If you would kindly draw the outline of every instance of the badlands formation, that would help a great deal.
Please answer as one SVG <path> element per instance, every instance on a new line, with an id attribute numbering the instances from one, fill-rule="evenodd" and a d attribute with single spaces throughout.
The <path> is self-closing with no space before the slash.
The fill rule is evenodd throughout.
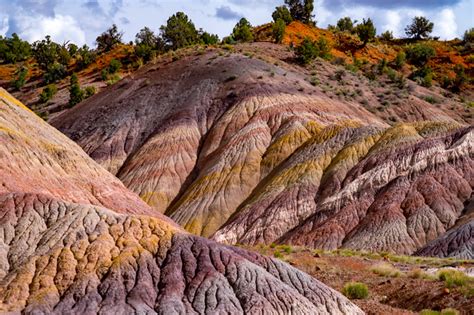
<path id="1" fill-rule="evenodd" d="M 286 59 L 284 49 L 275 45 L 259 43 L 249 47 L 269 51 L 275 48 L 282 57 L 276 60 L 264 55 L 257 58 L 236 51 L 223 54 L 213 50 L 175 60 L 147 65 L 120 82 L 51 120 L 51 124 L 72 139 L 93 159 L 117 177 L 150 206 L 155 216 L 164 213 L 190 233 L 207 237 L 226 244 L 293 244 L 328 250 L 340 248 L 474 259 L 472 190 L 474 186 L 474 128 L 454 114 L 414 97 L 404 98 L 395 109 L 391 120 L 366 106 L 357 101 L 333 97 L 308 80 L 308 72 Z M 348 74 L 344 80 L 363 87 L 369 85 L 366 79 Z M 319 76 L 334 70 L 325 62 L 315 66 Z M 414 94 L 429 93 L 427 89 L 416 86 Z"/>
<path id="2" fill-rule="evenodd" d="M 363 314 L 361 310 L 340 294 L 311 277 L 280 261 L 241 249 L 227 246 L 187 233 L 157 210 L 150 207 L 131 192 L 116 178 L 96 163 L 77 145 L 38 117 L 4 90 L 0 90 L 0 313 L 51 314 L 126 314 L 130 313 L 147 314 L 219 313 L 242 314 L 270 313 L 329 314 Z M 123 163 L 124 155 L 110 157 L 108 166 L 116 169 Z M 124 149 L 137 147 L 131 134 Z M 142 115 L 131 110 L 129 118 Z M 143 136 L 140 130 L 133 136 Z M 125 153 L 115 148 L 114 153 Z M 141 150 L 147 151 L 142 142 Z"/>

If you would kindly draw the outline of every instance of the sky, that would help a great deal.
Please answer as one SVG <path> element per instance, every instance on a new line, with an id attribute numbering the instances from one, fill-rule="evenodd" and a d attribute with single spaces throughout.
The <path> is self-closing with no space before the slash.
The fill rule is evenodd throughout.
<path id="1" fill-rule="evenodd" d="M 177 0 L 173 1 L 163 0 L 0 0 L 0 35 L 9 36 L 15 32 L 25 39 L 31 42 L 42 39 L 49 34 L 54 41 L 61 43 L 68 41 L 81 45 L 95 46 L 95 38 L 114 23 L 124 32 L 124 40 L 129 41 L 134 39 L 136 33 L 145 25 L 158 32 L 161 25 L 165 24 L 168 17 L 178 11 L 183 11 L 189 16 L 197 27 L 209 32 L 218 34 L 221 38 L 230 34 L 234 25 L 241 17 L 245 17 L 254 25 L 260 25 L 271 21 L 271 15 L 275 7 L 283 4 L 284 0 Z M 360 0 L 356 1 L 342 0 L 315 0 L 315 19 L 319 27 L 325 27 L 329 24 L 335 24 L 339 18 L 346 16 L 359 20 L 370 17 L 374 20 L 379 34 L 389 29 L 397 36 L 404 36 L 404 29 L 414 16 L 425 16 L 435 23 L 433 35 L 445 39 L 460 38 L 466 29 L 474 27 L 474 0 L 420 0 L 416 1 L 402 0 Z"/>

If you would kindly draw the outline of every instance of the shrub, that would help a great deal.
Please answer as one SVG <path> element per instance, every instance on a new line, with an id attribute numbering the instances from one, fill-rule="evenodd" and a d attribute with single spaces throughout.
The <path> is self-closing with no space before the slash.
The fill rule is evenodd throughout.
<path id="1" fill-rule="evenodd" d="M 421 311 L 420 314 L 421 315 L 440 315 L 440 312 L 432 310 L 426 309 L 425 309 Z"/>
<path id="2" fill-rule="evenodd" d="M 374 273 L 380 276 L 391 277 L 398 277 L 402 275 L 401 271 L 392 266 L 391 264 L 387 263 L 380 263 L 378 264 L 373 266 L 370 270 Z"/>
<path id="3" fill-rule="evenodd" d="M 418 16 L 413 18 L 412 23 L 405 28 L 405 32 L 408 37 L 412 37 L 416 39 L 427 38 L 432 31 L 434 26 L 435 25 L 426 18 L 421 16 Z"/>
<path id="4" fill-rule="evenodd" d="M 234 40 L 240 42 L 249 42 L 253 41 L 253 38 L 252 27 L 250 23 L 246 18 L 242 18 L 235 26 L 231 35 Z"/>
<path id="5" fill-rule="evenodd" d="M 411 74 L 411 78 L 416 81 L 419 85 L 421 85 L 425 87 L 431 87 L 432 85 L 432 76 L 433 78 L 432 69 L 429 67 L 425 66 L 415 71 Z"/>
<path id="6" fill-rule="evenodd" d="M 351 283 L 346 283 L 343 289 L 342 288 L 342 293 L 347 297 L 351 299 L 364 299 L 368 297 L 369 293 L 368 287 L 365 284 L 357 282 L 349 282 Z"/>
<path id="7" fill-rule="evenodd" d="M 112 85 L 116 83 L 121 79 L 119 75 L 117 74 L 115 74 L 110 77 L 109 78 L 107 81 L 107 85 Z"/>
<path id="8" fill-rule="evenodd" d="M 417 66 L 422 66 L 426 65 L 429 61 L 429 60 L 435 56 L 436 56 L 436 53 L 433 47 L 423 44 L 417 44 L 410 47 L 406 50 L 406 56 L 409 61 L 413 64 Z"/>
<path id="9" fill-rule="evenodd" d="M 14 80 L 12 80 L 11 84 L 14 88 L 15 90 L 19 90 L 26 84 L 26 80 L 28 72 L 28 68 L 21 66 L 22 67 L 18 67 L 15 73 L 16 76 Z"/>
<path id="10" fill-rule="evenodd" d="M 441 315 L 458 315 L 461 313 L 455 309 L 451 308 L 446 308 L 441 311 Z"/>
<path id="11" fill-rule="evenodd" d="M 203 44 L 208 45 L 217 45 L 219 42 L 219 38 L 217 34 L 211 34 L 207 32 L 202 32 L 204 33 L 200 34 L 200 40 Z"/>
<path id="12" fill-rule="evenodd" d="M 356 27 L 356 32 L 358 35 L 361 41 L 363 42 L 364 46 L 370 41 L 374 39 L 376 34 L 376 29 L 371 19 L 369 17 L 367 20 L 363 19 L 363 22 Z"/>
<path id="13" fill-rule="evenodd" d="M 466 284 L 471 281 L 472 281 L 472 279 L 464 273 L 458 270 L 452 269 L 444 269 L 439 271 L 437 275 L 439 280 L 444 282 L 445 284 L 448 288 L 467 285 Z"/>
<path id="14" fill-rule="evenodd" d="M 289 245 L 281 245 L 279 248 L 285 252 L 287 254 L 293 253 L 292 252 L 292 247 Z"/>
<path id="15" fill-rule="evenodd" d="M 281 252 L 277 251 L 274 252 L 274 257 L 277 258 L 281 259 L 282 257 L 283 259 L 283 254 Z"/>
<path id="16" fill-rule="evenodd" d="M 406 60 L 406 56 L 405 52 L 402 51 L 398 53 L 393 62 L 395 68 L 397 69 L 401 69 L 405 64 Z"/>
<path id="17" fill-rule="evenodd" d="M 87 86 L 84 91 L 85 91 L 85 98 L 88 98 L 92 96 L 96 93 L 96 90 L 94 86 Z"/>
<path id="18" fill-rule="evenodd" d="M 70 86 L 69 91 L 70 95 L 69 104 L 68 102 L 69 107 L 72 107 L 81 102 L 84 98 L 84 92 L 80 87 L 77 75 L 74 72 L 71 76 L 70 81 Z"/>
<path id="19" fill-rule="evenodd" d="M 273 37 L 276 43 L 281 43 L 283 39 L 285 32 L 286 26 L 285 22 L 281 19 L 278 19 L 277 21 L 273 23 L 272 31 Z"/>
<path id="20" fill-rule="evenodd" d="M 121 62 L 120 61 L 116 59 L 112 59 L 110 62 L 108 69 L 108 73 L 110 74 L 114 74 L 118 71 L 119 71 L 122 66 Z"/>
<path id="21" fill-rule="evenodd" d="M 308 64 L 317 57 L 320 57 L 325 59 L 329 59 L 331 55 L 330 54 L 330 47 L 327 40 L 323 37 L 320 37 L 318 41 L 316 42 L 311 41 L 309 38 L 305 38 L 301 44 L 296 48 L 296 55 L 299 60 L 304 64 Z"/>
<path id="22" fill-rule="evenodd" d="M 283 20 L 286 25 L 287 25 L 293 21 L 293 19 L 290 12 L 286 6 L 278 6 L 280 7 L 276 7 L 274 12 L 272 14 L 273 21 L 276 22 L 280 19 Z"/>
<path id="23" fill-rule="evenodd" d="M 40 101 L 41 103 L 45 103 L 52 99 L 55 94 L 56 94 L 57 90 L 57 88 L 55 84 L 49 84 L 49 85 L 45 87 L 42 91 L 40 95 Z"/>

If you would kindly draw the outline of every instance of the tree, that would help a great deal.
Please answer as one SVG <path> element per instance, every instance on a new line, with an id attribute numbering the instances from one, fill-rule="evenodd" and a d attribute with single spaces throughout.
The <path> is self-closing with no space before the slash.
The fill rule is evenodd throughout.
<path id="1" fill-rule="evenodd" d="M 167 20 L 167 24 L 160 27 L 161 34 L 166 44 L 173 50 L 192 45 L 198 43 L 199 38 L 198 33 L 193 22 L 189 19 L 187 15 L 182 12 L 178 12 Z"/>
<path id="2" fill-rule="evenodd" d="M 363 43 L 364 46 L 370 41 L 374 39 L 376 34 L 376 29 L 371 19 L 369 17 L 367 20 L 363 18 L 363 22 L 356 27 L 356 32 Z"/>
<path id="3" fill-rule="evenodd" d="M 95 61 L 96 57 L 96 53 L 94 51 L 90 50 L 88 46 L 85 44 L 80 48 L 78 50 L 76 56 L 76 60 L 78 68 L 81 69 L 85 68 L 90 64 Z"/>
<path id="4" fill-rule="evenodd" d="M 272 17 L 275 23 L 280 19 L 283 20 L 286 25 L 290 24 L 293 20 L 293 19 L 290 12 L 286 6 L 278 6 L 280 7 L 276 7 L 274 13 L 273 11 Z"/>
<path id="5" fill-rule="evenodd" d="M 389 30 L 388 30 L 384 32 L 380 35 L 380 38 L 385 41 L 392 41 L 394 39 L 393 32 Z"/>
<path id="6" fill-rule="evenodd" d="M 9 63 L 14 63 L 25 60 L 29 58 L 31 54 L 31 45 L 26 41 L 21 40 L 17 34 L 13 33 L 11 38 L 4 38 L 0 35 L 0 60 Z"/>
<path id="7" fill-rule="evenodd" d="M 155 47 L 157 41 L 157 37 L 153 31 L 149 28 L 148 27 L 144 27 L 136 34 L 135 39 L 135 44 L 138 45 L 145 45 L 151 47 Z"/>
<path id="8" fill-rule="evenodd" d="M 306 24 L 310 24 L 312 21 L 313 16 L 312 13 L 314 9 L 314 0 L 285 0 L 285 3 L 288 7 L 290 12 L 293 19 L 296 20 L 300 21 Z"/>
<path id="9" fill-rule="evenodd" d="M 463 41 L 467 44 L 474 43 L 474 28 L 469 28 L 471 29 L 466 30 L 463 37 Z"/>
<path id="10" fill-rule="evenodd" d="M 430 33 L 432 32 L 434 26 L 435 25 L 426 18 L 421 16 L 418 16 L 413 18 L 412 23 L 405 28 L 405 32 L 408 37 L 411 37 L 417 39 L 428 38 Z"/>
<path id="11" fill-rule="evenodd" d="M 40 101 L 41 103 L 45 103 L 52 99 L 53 97 L 57 92 L 57 88 L 55 84 L 49 84 L 49 85 L 45 87 L 42 91 L 40 95 Z"/>
<path id="12" fill-rule="evenodd" d="M 71 76 L 70 81 L 70 86 L 69 91 L 70 95 L 69 104 L 68 102 L 69 107 L 72 107 L 81 102 L 84 98 L 84 92 L 80 87 L 77 75 L 74 72 Z"/>
<path id="13" fill-rule="evenodd" d="M 122 43 L 123 32 L 119 32 L 116 24 L 113 24 L 112 26 L 96 38 L 97 47 L 99 51 L 109 51 L 114 47 L 117 45 Z"/>
<path id="14" fill-rule="evenodd" d="M 276 43 L 281 43 L 283 39 L 286 27 L 285 21 L 279 18 L 276 22 L 273 23 L 272 34 L 273 32 L 273 37 Z"/>
<path id="15" fill-rule="evenodd" d="M 353 20 L 349 17 L 345 17 L 340 19 L 339 19 L 336 26 L 338 28 L 336 29 L 343 32 L 346 31 L 352 33 L 354 29 L 354 24 L 358 22 L 356 21 L 351 21 Z"/>
<path id="16" fill-rule="evenodd" d="M 242 42 L 248 42 L 253 41 L 252 25 L 249 22 L 246 18 L 241 18 L 241 19 L 235 26 L 233 30 L 232 37 L 235 41 Z"/>
<path id="17" fill-rule="evenodd" d="M 67 68 L 71 57 L 66 44 L 61 45 L 52 41 L 49 35 L 42 40 L 33 43 L 33 55 L 38 64 L 39 68 L 44 71 L 44 79 L 45 83 L 51 83 L 64 78 L 67 74 Z"/>
<path id="18" fill-rule="evenodd" d="M 198 33 L 199 33 L 200 40 L 203 44 L 208 45 L 215 45 L 219 43 L 219 38 L 217 34 L 211 34 L 207 32 L 204 32 L 201 28 Z"/>

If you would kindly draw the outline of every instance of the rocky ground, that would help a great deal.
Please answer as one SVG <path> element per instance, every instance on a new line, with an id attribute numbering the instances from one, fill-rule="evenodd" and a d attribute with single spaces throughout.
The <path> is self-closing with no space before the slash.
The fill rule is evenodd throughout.
<path id="1" fill-rule="evenodd" d="M 423 310 L 432 310 L 439 311 L 450 308 L 455 309 L 462 314 L 472 314 L 474 310 L 474 260 L 466 260 L 444 259 L 421 257 L 405 256 L 399 256 L 388 253 L 374 253 L 346 250 L 329 251 L 313 250 L 302 247 L 274 244 L 269 246 L 246 247 L 266 255 L 274 256 L 319 279 L 327 285 L 339 291 L 349 282 L 360 282 L 366 284 L 369 290 L 369 296 L 365 299 L 353 299 L 352 301 L 368 314 L 416 314 Z M 468 280 L 461 285 L 452 285 L 438 279 L 437 274 L 442 270 L 451 270 L 453 269 L 459 270 L 465 273 Z"/>

